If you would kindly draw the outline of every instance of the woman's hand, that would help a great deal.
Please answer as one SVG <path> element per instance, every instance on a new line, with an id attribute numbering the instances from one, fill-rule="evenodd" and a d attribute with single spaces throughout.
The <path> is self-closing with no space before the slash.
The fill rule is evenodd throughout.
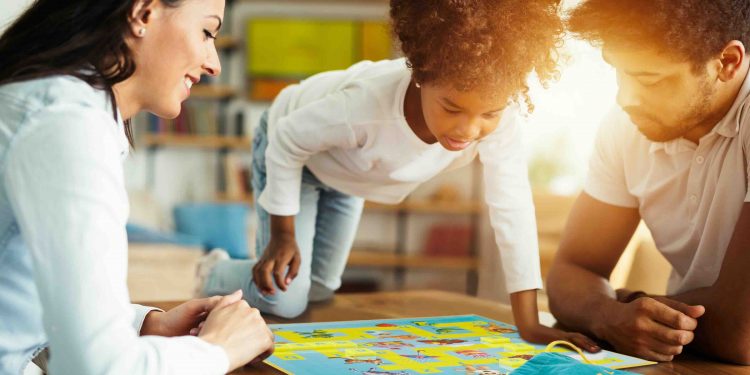
<path id="1" fill-rule="evenodd" d="M 230 364 L 231 371 L 250 362 L 255 363 L 261 361 L 271 355 L 274 350 L 274 339 L 273 334 L 266 324 L 258 310 L 249 306 L 246 301 L 240 299 L 243 294 L 239 291 L 231 295 L 223 297 L 209 314 L 198 333 L 198 337 L 223 348 L 227 354 Z"/>
<path id="2" fill-rule="evenodd" d="M 220 301 L 223 299 L 226 304 L 237 302 L 241 299 L 242 293 L 234 293 L 226 297 L 216 296 L 208 298 L 196 299 L 188 301 L 166 312 L 156 311 L 149 312 L 144 320 L 140 333 L 141 335 L 174 336 L 182 336 L 195 333 L 192 329 L 197 328 L 206 318 L 211 311 L 219 306 Z"/>

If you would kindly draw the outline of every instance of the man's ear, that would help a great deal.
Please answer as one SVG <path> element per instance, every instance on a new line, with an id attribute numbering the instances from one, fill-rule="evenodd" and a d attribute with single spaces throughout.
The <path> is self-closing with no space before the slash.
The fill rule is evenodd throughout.
<path id="1" fill-rule="evenodd" d="M 726 45 L 719 56 L 720 68 L 718 74 L 718 78 L 722 81 L 727 82 L 735 78 L 741 71 L 745 62 L 746 56 L 746 52 L 744 44 L 738 40 L 733 40 Z"/>
<path id="2" fill-rule="evenodd" d="M 157 1 L 153 0 L 136 0 L 128 15 L 128 19 L 130 26 L 130 31 L 134 37 L 144 37 L 152 20 L 156 5 L 157 5 Z"/>

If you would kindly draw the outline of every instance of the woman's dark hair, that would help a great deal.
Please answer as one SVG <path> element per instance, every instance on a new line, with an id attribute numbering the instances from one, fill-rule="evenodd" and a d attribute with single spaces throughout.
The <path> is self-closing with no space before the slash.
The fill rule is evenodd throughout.
<path id="1" fill-rule="evenodd" d="M 559 77 L 557 48 L 562 45 L 564 32 L 563 23 L 559 13 L 559 0 L 390 0 L 390 15 L 394 34 L 400 42 L 402 50 L 407 59 L 415 80 L 421 83 L 431 82 L 450 85 L 462 91 L 488 87 L 511 95 L 512 100 L 523 99 L 533 112 L 533 105 L 528 95 L 529 89 L 527 80 L 530 73 L 535 71 L 542 85 Z"/>
<path id="2" fill-rule="evenodd" d="M 136 69 L 132 54 L 124 40 L 129 28 L 129 14 L 136 0 L 36 0 L 0 37 L 0 85 L 57 75 L 68 75 L 76 77 L 99 89 L 106 90 L 113 106 L 113 114 L 116 118 L 116 103 L 112 86 L 130 77 Z M 132 147 L 133 141 L 131 124 L 126 120 L 125 132 Z M 170 6 L 177 6 L 184 0 L 155 0 Z"/>

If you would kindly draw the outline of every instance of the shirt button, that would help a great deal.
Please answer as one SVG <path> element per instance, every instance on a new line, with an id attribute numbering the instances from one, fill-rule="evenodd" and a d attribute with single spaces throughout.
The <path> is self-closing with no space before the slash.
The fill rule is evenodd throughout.
<path id="1" fill-rule="evenodd" d="M 696 162 L 699 164 L 703 164 L 705 160 L 706 159 L 702 156 L 698 156 L 697 158 L 696 156 Z"/>
<path id="2" fill-rule="evenodd" d="M 689 198 L 690 202 L 694 203 L 697 202 L 698 198 L 696 195 L 691 195 Z"/>

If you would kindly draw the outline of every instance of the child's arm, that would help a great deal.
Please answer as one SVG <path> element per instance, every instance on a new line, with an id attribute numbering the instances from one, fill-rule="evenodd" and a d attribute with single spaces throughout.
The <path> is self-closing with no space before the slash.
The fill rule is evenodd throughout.
<path id="1" fill-rule="evenodd" d="M 595 342 L 586 336 L 579 333 L 571 332 L 567 332 L 539 324 L 537 301 L 537 294 L 536 290 L 526 290 L 510 294 L 515 323 L 519 330 L 520 336 L 526 341 L 534 343 L 547 343 L 558 340 L 563 340 L 568 341 L 585 350 L 594 353 L 601 350 Z"/>
<path id="2" fill-rule="evenodd" d="M 253 267 L 253 279 L 260 292 L 267 295 L 274 295 L 276 286 L 284 292 L 297 275 L 301 261 L 299 250 L 296 242 L 294 224 L 295 215 L 299 212 L 300 192 L 302 181 L 302 172 L 307 160 L 316 154 L 332 149 L 347 149 L 357 147 L 359 140 L 349 122 L 351 101 L 367 103 L 371 101 L 361 99 L 363 91 L 351 89 L 338 91 L 298 108 L 268 124 L 268 147 L 265 153 L 266 185 L 258 198 L 258 202 L 271 216 L 271 232 L 270 241 L 259 260 Z"/>
<path id="3" fill-rule="evenodd" d="M 261 293 L 274 295 L 275 291 L 274 282 L 282 291 L 286 291 L 287 287 L 297 275 L 300 266 L 301 260 L 299 249 L 296 242 L 294 222 L 295 216 L 285 216 L 271 215 L 271 237 L 268 245 L 260 258 L 253 268 L 253 279 Z"/>

